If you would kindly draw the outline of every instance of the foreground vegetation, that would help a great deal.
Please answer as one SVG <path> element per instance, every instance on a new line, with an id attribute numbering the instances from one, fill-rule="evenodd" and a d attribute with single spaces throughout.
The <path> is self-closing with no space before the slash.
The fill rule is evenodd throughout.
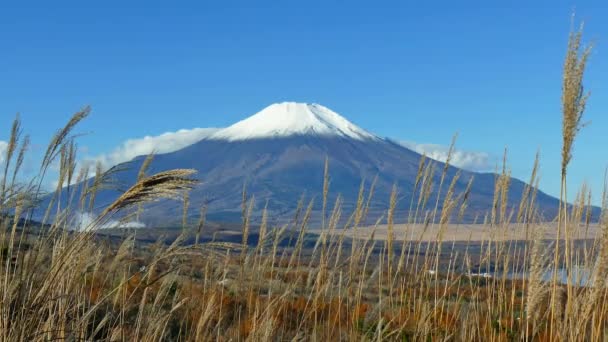
<path id="1" fill-rule="evenodd" d="M 571 36 L 564 72 L 563 95 L 562 206 L 554 224 L 546 225 L 535 207 L 536 187 L 527 187 L 517 208 L 507 207 L 510 176 L 506 162 L 496 179 L 493 208 L 483 220 L 491 234 L 487 240 L 460 246 L 443 238 L 450 222 L 459 220 L 467 210 L 468 191 L 454 194 L 455 179 L 446 179 L 447 167 L 422 157 L 405 226 L 417 224 L 436 232 L 434 244 L 422 243 L 421 236 L 395 240 L 397 189 L 393 193 L 385 217 L 377 223 L 387 225 L 387 238 L 377 242 L 373 233 L 366 239 L 348 239 L 345 231 L 361 229 L 373 196 L 373 187 L 362 186 L 354 213 L 343 214 L 339 200 L 334 204 L 326 203 L 329 190 L 328 164 L 324 174 L 322 230 L 311 247 L 308 243 L 312 204 L 301 203 L 295 218 L 279 227 L 268 226 L 265 211 L 255 229 L 250 219 L 254 201 L 243 192 L 242 243 L 206 242 L 205 212 L 193 227 L 184 216 L 184 233 L 170 243 L 140 243 L 136 230 L 126 232 L 122 239 L 105 239 L 97 233 L 110 220 L 138 217 L 146 203 L 161 199 L 180 199 L 187 209 L 187 191 L 196 185 L 192 170 L 173 170 L 150 176 L 146 172 L 152 156 L 143 165 L 136 183 L 85 227 L 75 230 L 73 215 L 94 209 L 97 192 L 105 187 L 113 171 L 104 172 L 98 166 L 92 182 L 79 183 L 90 175 L 86 168 L 76 173 L 76 147 L 71 131 L 89 112 L 88 108 L 78 113 L 54 136 L 43 159 L 39 176 L 27 185 L 20 182 L 20 172 L 29 141 L 21 136 L 20 120 L 15 120 L 4 163 L 0 197 L 0 337 L 3 341 L 98 340 L 262 341 L 267 340 L 434 340 L 489 341 L 534 340 L 607 340 L 608 222 L 590 215 L 591 191 L 583 186 L 574 205 L 565 205 L 567 172 L 587 97 L 582 92 L 582 79 L 589 50 L 580 51 L 580 32 Z M 59 165 L 59 185 L 46 211 L 35 205 L 42 195 L 41 185 L 49 167 Z M 524 244 L 500 238 L 513 229 L 521 231 L 530 239 Z M 600 219 L 600 234 L 587 236 L 591 222 Z M 555 241 L 543 240 L 544 229 L 558 229 Z M 67 197 L 59 196 L 62 184 L 81 184 L 81 190 L 66 187 Z M 440 183 L 433 184 L 432 175 L 437 167 L 444 167 Z M 529 184 L 538 184 L 536 160 Z M 590 276 L 578 280 L 581 269 L 590 271 Z M 258 243 L 248 243 L 254 230 Z M 194 234 L 194 243 L 186 238 Z"/>

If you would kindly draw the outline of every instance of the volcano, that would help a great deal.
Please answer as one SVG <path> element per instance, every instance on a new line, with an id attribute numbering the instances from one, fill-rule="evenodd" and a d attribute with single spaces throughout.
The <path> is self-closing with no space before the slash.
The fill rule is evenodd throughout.
<path id="1" fill-rule="evenodd" d="M 194 220 L 202 207 L 206 207 L 209 219 L 217 221 L 240 221 L 243 189 L 256 200 L 254 213 L 260 214 L 262 208 L 267 208 L 270 219 L 278 222 L 292 218 L 298 207 L 298 203 L 302 198 L 305 206 L 313 199 L 313 218 L 321 218 L 324 165 L 328 160 L 330 181 L 328 209 L 339 196 L 341 198 L 343 217 L 347 217 L 355 208 L 361 183 L 368 188 L 375 179 L 373 199 L 368 218 L 371 223 L 386 213 L 392 188 L 396 185 L 398 192 L 398 219 L 405 220 L 411 199 L 419 195 L 413 189 L 422 156 L 392 140 L 380 137 L 357 126 L 335 112 L 318 104 L 286 102 L 270 105 L 256 114 L 225 128 L 213 132 L 198 142 L 174 152 L 156 155 L 148 173 L 178 168 L 192 168 L 198 171 L 197 177 L 202 182 L 190 193 L 188 215 Z M 468 201 L 468 207 L 464 221 L 481 221 L 492 208 L 496 174 L 470 172 L 449 165 L 443 191 L 437 190 L 444 167 L 442 162 L 432 161 L 436 164 L 431 175 L 435 187 L 429 200 L 429 207 L 434 207 L 437 194 L 445 194 L 450 181 L 458 172 L 460 176 L 454 187 L 456 195 L 465 192 L 470 179 L 474 177 Z M 183 208 L 180 202 L 164 201 L 150 205 L 142 220 L 149 225 L 169 225 L 180 222 Z M 123 171 L 116 174 L 116 181 L 122 184 L 133 184 L 145 156 L 141 156 L 119 166 Z M 547 219 L 555 216 L 559 203 L 557 199 L 537 191 L 537 206 Z M 511 179 L 507 207 L 516 209 L 527 185 L 520 180 Z M 118 191 L 104 190 L 98 194 L 97 204 L 101 207 L 116 198 Z M 439 198 L 439 208 L 444 198 Z"/>

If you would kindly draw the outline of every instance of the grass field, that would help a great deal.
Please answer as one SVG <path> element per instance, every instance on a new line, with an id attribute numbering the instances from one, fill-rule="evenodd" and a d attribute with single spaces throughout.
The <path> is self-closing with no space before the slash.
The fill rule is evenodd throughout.
<path id="1" fill-rule="evenodd" d="M 590 218 L 590 189 L 582 187 L 575 203 L 566 206 L 568 168 L 587 98 L 581 88 L 588 50 L 581 47 L 581 32 L 571 34 L 564 66 L 563 95 L 562 202 L 556 221 L 544 223 L 535 207 L 535 187 L 527 187 L 517 208 L 507 207 L 510 173 L 507 164 L 496 178 L 494 204 L 481 225 L 452 224 L 467 211 L 468 192 L 454 193 L 455 180 L 442 177 L 440 184 L 433 184 L 430 170 L 440 164 L 422 157 L 407 220 L 400 222 L 396 210 L 396 190 L 392 196 L 383 221 L 373 226 L 364 226 L 372 191 L 362 187 L 354 213 L 343 213 L 339 204 L 325 203 L 329 189 L 326 167 L 321 228 L 311 228 L 310 206 L 303 205 L 294 219 L 284 226 L 268 226 L 265 212 L 260 222 L 251 222 L 251 198 L 243 195 L 243 220 L 239 233 L 225 232 L 222 238 L 211 239 L 222 227 L 201 221 L 171 230 L 146 231 L 123 229 L 99 230 L 109 220 L 140 215 L 144 204 L 161 199 L 178 199 L 187 203 L 187 191 L 197 185 L 192 170 L 174 170 L 148 176 L 149 157 L 141 168 L 137 182 L 82 230 L 72 230 L 71 215 L 94 207 L 97 191 L 105 186 L 105 172 L 98 166 L 93 183 L 66 203 L 52 201 L 39 223 L 31 220 L 48 168 L 59 166 L 59 185 L 87 178 L 89 170 L 76 170 L 76 149 L 72 129 L 90 113 L 88 107 L 78 113 L 52 138 L 40 168 L 40 174 L 27 184 L 19 176 L 30 141 L 21 135 L 21 122 L 15 120 L 5 159 L 0 188 L 0 340 L 5 341 L 95 340 L 106 341 L 210 341 L 339 341 L 343 340 L 452 341 L 603 341 L 608 340 L 608 223 L 604 217 Z M 580 268 L 590 272 L 584 287 L 577 278 Z M 528 183 L 537 185 L 538 159 Z M 434 203 L 428 198 L 442 198 Z"/>

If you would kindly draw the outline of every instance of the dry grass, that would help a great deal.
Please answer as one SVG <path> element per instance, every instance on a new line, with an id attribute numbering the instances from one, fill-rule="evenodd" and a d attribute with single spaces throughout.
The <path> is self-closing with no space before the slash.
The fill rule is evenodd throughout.
<path id="1" fill-rule="evenodd" d="M 372 200 L 375 182 L 362 184 L 354 213 L 343 213 L 340 198 L 333 204 L 326 201 L 331 187 L 328 161 L 324 171 L 322 229 L 309 230 L 312 203 L 299 202 L 296 216 L 288 225 L 268 226 L 266 210 L 261 216 L 258 245 L 249 245 L 253 200 L 243 188 L 243 218 L 242 243 L 201 243 L 199 239 L 205 232 L 205 207 L 195 228 L 195 244 L 186 244 L 184 234 L 171 243 L 141 244 L 132 233 L 119 240 L 102 239 L 96 232 L 108 219 L 141 215 L 146 202 L 162 199 L 179 199 L 188 207 L 187 191 L 195 185 L 191 170 L 174 170 L 146 176 L 152 157 L 147 158 L 134 185 L 102 212 L 85 230 L 71 230 L 71 214 L 94 209 L 97 191 L 108 186 L 109 174 L 118 170 L 103 171 L 99 165 L 93 181 L 81 183 L 82 189 L 66 189 L 68 200 L 57 191 L 44 214 L 44 225 L 30 221 L 47 170 L 54 162 L 60 165 L 60 184 L 71 184 L 75 174 L 76 149 L 71 131 L 89 112 L 89 107 L 76 114 L 53 138 L 41 165 L 39 176 L 30 183 L 20 184 L 18 174 L 30 140 L 21 137 L 21 123 L 15 120 L 2 172 L 0 207 L 0 340 L 5 341 L 95 340 L 105 341 L 162 340 L 196 341 L 341 340 L 456 341 L 605 341 L 608 335 L 608 313 L 606 281 L 608 274 L 608 223 L 591 224 L 589 216 L 590 189 L 583 188 L 574 206 L 563 206 L 556 223 L 542 223 L 536 213 L 536 187 L 527 187 L 517 208 L 508 208 L 510 173 L 505 157 L 503 168 L 496 178 L 493 210 L 480 225 L 455 225 L 448 222 L 455 217 L 464 217 L 471 187 L 460 193 L 454 191 L 455 178 L 446 177 L 446 167 L 426 158 L 421 158 L 406 223 L 396 223 L 398 188 L 393 191 L 385 217 L 372 227 L 362 227 Z M 562 199 L 566 198 L 565 180 L 587 97 L 582 93 L 582 80 L 589 49 L 580 53 L 581 32 L 571 35 L 564 71 L 564 131 Z M 594 286 L 581 286 L 579 268 L 589 270 Z M 311 232 L 319 235 L 313 248 L 304 247 Z M 432 182 L 436 167 L 444 167 L 439 184 Z M 538 157 L 529 182 L 537 185 Z M 442 202 L 429 203 L 434 193 L 444 194 Z M 552 271 L 565 269 L 564 282 Z M 85 168 L 76 179 L 84 180 L 89 172 Z M 527 275 L 526 279 L 516 279 L 519 272 Z"/>

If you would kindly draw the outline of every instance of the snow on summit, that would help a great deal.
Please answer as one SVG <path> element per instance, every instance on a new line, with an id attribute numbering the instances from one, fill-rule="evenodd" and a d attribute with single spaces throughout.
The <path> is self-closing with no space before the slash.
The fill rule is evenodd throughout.
<path id="1" fill-rule="evenodd" d="M 359 140 L 370 139 L 378 139 L 376 136 L 353 124 L 340 115 L 325 107 L 317 104 L 312 104 L 289 102 L 284 102 L 270 105 L 253 116 L 238 122 L 211 135 L 209 139 L 234 141 L 251 139 L 281 137 L 296 135 L 311 135 L 348 137 Z"/>

